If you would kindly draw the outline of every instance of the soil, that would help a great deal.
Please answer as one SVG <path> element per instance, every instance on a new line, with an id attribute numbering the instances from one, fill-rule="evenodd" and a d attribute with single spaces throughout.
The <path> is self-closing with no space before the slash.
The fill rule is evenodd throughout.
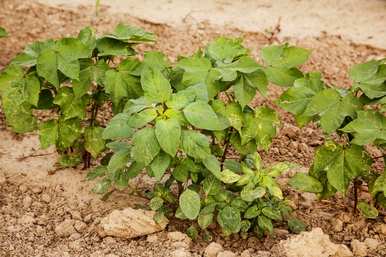
<path id="1" fill-rule="evenodd" d="M 107 237 L 102 239 L 96 232 L 96 227 L 101 217 L 118 208 L 143 206 L 147 200 L 117 191 L 104 201 L 90 191 L 94 183 L 85 180 L 86 171 L 79 169 L 67 169 L 57 170 L 55 164 L 57 157 L 54 149 L 40 150 L 36 133 L 17 136 L 6 130 L 0 109 L 0 257 L 35 256 L 90 256 L 94 257 L 135 256 L 170 256 L 176 246 L 167 236 L 168 231 L 182 230 L 185 226 L 173 220 L 169 225 L 167 230 L 150 237 L 144 237 L 133 240 L 125 240 Z M 140 26 L 157 34 L 159 40 L 154 45 L 138 47 L 139 51 L 154 49 L 165 52 L 174 62 L 178 55 L 189 55 L 217 36 L 224 35 L 243 37 L 245 45 L 250 48 L 254 56 L 258 57 L 259 49 L 265 45 L 279 40 L 276 33 L 254 33 L 203 23 L 186 23 L 177 27 L 154 23 L 124 14 L 111 14 L 103 8 L 97 18 L 94 14 L 94 9 L 85 7 L 69 10 L 21 0 L 1 0 L 0 5 L 0 25 L 6 28 L 10 36 L 0 41 L 0 69 L 6 65 L 26 44 L 43 39 L 74 35 L 84 26 L 92 25 L 100 33 L 111 30 L 119 21 Z M 296 214 L 307 223 L 308 227 L 321 227 L 325 233 L 329 234 L 334 242 L 349 244 L 354 239 L 376 238 L 384 245 L 369 253 L 369 256 L 386 256 L 386 234 L 379 229 L 386 221 L 381 218 L 371 221 L 366 221 L 355 215 L 346 207 L 348 203 L 338 196 L 327 201 L 315 202 L 308 194 L 299 194 L 287 188 L 286 195 L 295 202 Z M 298 38 L 287 38 L 290 42 L 312 49 L 311 59 L 302 69 L 307 71 L 316 70 L 321 71 L 326 81 L 341 87 L 349 87 L 350 83 L 347 77 L 348 66 L 370 59 L 386 56 L 386 51 L 366 45 L 355 44 L 338 36 L 332 36 L 326 33 L 318 37 Z M 296 127 L 292 116 L 280 110 L 283 126 L 268 153 L 262 153 L 265 162 L 290 161 L 308 168 L 315 148 L 323 143 L 324 138 L 314 123 L 300 129 Z M 281 240 L 290 236 L 287 230 L 279 227 L 275 236 L 260 240 L 253 236 L 244 241 L 236 236 L 226 239 L 216 236 L 215 240 L 231 251 L 238 253 L 250 248 L 251 253 L 272 249 Z M 54 229 L 67 218 L 75 221 L 77 229 L 67 237 L 58 236 Z M 256 97 L 254 105 L 266 104 L 277 109 L 273 100 L 283 89 L 271 86 L 268 98 Z M 207 244 L 202 239 L 189 246 L 189 251 L 195 256 L 201 256 Z M 132 182 L 134 186 L 147 187 L 152 185 L 146 177 L 141 177 Z M 342 228 L 336 228 L 337 220 L 342 221 Z M 287 181 L 285 176 L 281 182 Z"/>

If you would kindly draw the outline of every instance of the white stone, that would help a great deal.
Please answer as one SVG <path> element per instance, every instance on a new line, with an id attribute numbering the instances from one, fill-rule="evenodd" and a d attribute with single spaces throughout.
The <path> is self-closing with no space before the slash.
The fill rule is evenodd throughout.
<path id="1" fill-rule="evenodd" d="M 192 256 L 190 252 L 184 249 L 176 249 L 178 250 L 174 250 L 171 254 L 172 257 L 190 257 Z"/>
<path id="2" fill-rule="evenodd" d="M 166 227 L 167 223 L 157 224 L 153 219 L 156 212 L 129 208 L 122 210 L 115 210 L 101 220 L 100 225 L 101 230 L 99 231 L 101 236 L 111 236 L 125 238 L 133 238 L 150 234 L 161 231 Z"/>
<path id="3" fill-rule="evenodd" d="M 364 242 L 369 249 L 371 250 L 375 250 L 380 244 L 380 242 L 376 239 L 370 238 L 366 238 Z"/>
<path id="4" fill-rule="evenodd" d="M 217 254 L 222 251 L 223 251 L 223 249 L 222 245 L 218 244 L 219 243 L 211 242 L 206 248 L 204 252 L 204 257 L 217 257 Z"/>
<path id="5" fill-rule="evenodd" d="M 70 219 L 66 219 L 55 227 L 55 233 L 59 236 L 63 237 L 67 237 L 75 233 L 76 233 L 76 231 L 74 227 L 75 221 Z"/>
<path id="6" fill-rule="evenodd" d="M 363 257 L 367 256 L 367 245 L 363 242 L 358 241 L 360 240 L 354 239 L 351 243 L 351 245 L 354 255 L 359 257 Z"/>
<path id="7" fill-rule="evenodd" d="M 224 251 L 220 252 L 217 256 L 218 257 L 236 257 L 236 254 L 231 251 Z"/>

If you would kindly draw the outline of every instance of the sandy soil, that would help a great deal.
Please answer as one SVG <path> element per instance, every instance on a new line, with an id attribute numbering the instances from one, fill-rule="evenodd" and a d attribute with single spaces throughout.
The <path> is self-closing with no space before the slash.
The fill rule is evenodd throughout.
<path id="1" fill-rule="evenodd" d="M 103 201 L 89 191 L 94 184 L 84 180 L 86 171 L 75 169 L 58 170 L 52 175 L 47 175 L 56 169 L 54 165 L 57 157 L 53 149 L 39 150 L 37 135 L 33 133 L 22 137 L 16 136 L 5 130 L 4 121 L 0 119 L 0 225 L 0 256 L 90 256 L 94 257 L 105 256 L 169 256 L 175 247 L 165 231 L 153 237 L 134 240 L 123 240 L 99 237 L 96 232 L 96 227 L 101 217 L 113 209 L 145 204 L 145 199 L 131 196 L 124 192 L 115 192 L 107 201 Z M 154 45 L 140 48 L 139 50 L 156 49 L 163 51 L 174 61 L 178 54 L 187 55 L 192 53 L 220 34 L 244 37 L 246 46 L 252 49 L 252 53 L 256 56 L 263 45 L 279 40 L 276 34 L 246 32 L 236 29 L 226 28 L 206 23 L 186 23 L 177 27 L 153 23 L 123 14 L 112 15 L 104 9 L 96 18 L 93 9 L 84 7 L 72 10 L 46 6 L 29 1 L 15 0 L 1 0 L 0 5 L 0 25 L 5 27 L 10 33 L 10 37 L 0 40 L 0 67 L 6 65 L 12 57 L 27 44 L 36 40 L 75 34 L 85 25 L 93 25 L 99 33 L 110 30 L 120 21 L 140 25 L 158 35 L 158 42 Z M 300 195 L 290 190 L 286 190 L 287 195 L 297 203 L 297 214 L 311 227 L 322 227 L 325 232 L 331 235 L 334 241 L 349 245 L 352 239 L 374 238 L 384 243 L 386 235 L 381 234 L 379 227 L 384 223 L 381 219 L 366 223 L 362 218 L 352 216 L 351 210 L 346 208 L 342 199 L 338 198 L 316 203 L 308 195 Z M 386 51 L 368 46 L 355 44 L 340 37 L 323 34 L 318 37 L 310 37 L 302 39 L 292 38 L 288 40 L 313 50 L 311 59 L 302 69 L 307 70 L 320 70 L 328 82 L 344 87 L 349 87 L 350 83 L 347 78 L 347 68 L 353 64 L 375 57 L 386 56 Z M 280 160 L 292 161 L 308 167 L 315 147 L 323 143 L 323 137 L 314 124 L 298 130 L 294 125 L 293 118 L 286 113 L 281 112 L 283 127 L 268 153 L 263 154 L 265 160 L 269 162 Z M 277 236 L 260 240 L 252 236 L 247 240 L 240 240 L 236 236 L 226 240 L 216 236 L 216 241 L 222 243 L 226 248 L 238 253 L 248 248 L 252 253 L 262 250 L 267 250 L 289 236 L 287 231 L 279 228 Z M 60 237 L 55 232 L 55 227 L 66 219 L 71 219 L 78 223 L 77 229 L 68 237 Z M 273 100 L 280 90 L 272 87 L 268 99 L 256 97 L 255 104 L 267 104 L 275 108 Z M 201 256 L 207 242 L 198 241 L 187 248 L 194 256 Z M 184 229 L 184 224 L 172 222 L 166 230 L 170 231 Z M 368 256 L 385 256 L 386 244 L 376 251 L 370 252 Z M 344 221 L 344 227 L 338 231 L 333 227 L 337 219 Z M 132 183 L 143 186 L 147 184 L 144 177 Z"/>

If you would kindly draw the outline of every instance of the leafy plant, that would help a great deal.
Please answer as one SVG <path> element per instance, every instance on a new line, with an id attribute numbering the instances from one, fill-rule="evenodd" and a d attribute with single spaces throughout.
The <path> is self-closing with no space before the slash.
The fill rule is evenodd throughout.
<path id="1" fill-rule="evenodd" d="M 354 82 L 352 87 L 348 90 L 340 89 L 329 86 L 322 82 L 320 73 L 310 73 L 301 78 L 294 81 L 294 85 L 282 94 L 279 100 L 279 105 L 286 110 L 294 114 L 299 124 L 303 125 L 312 120 L 318 121 L 322 129 L 330 139 L 316 151 L 314 161 L 309 174 L 296 174 L 290 182 L 293 187 L 300 190 L 316 193 L 322 198 L 331 196 L 338 192 L 346 194 L 349 188 L 353 186 L 355 201 L 354 210 L 358 208 L 365 217 L 374 218 L 379 214 L 373 206 L 363 202 L 357 205 L 357 192 L 360 184 L 367 185 L 370 192 L 374 198 L 373 203 L 381 207 L 386 207 L 386 188 L 385 173 L 380 174 L 371 168 L 372 160 L 366 150 L 366 145 L 376 146 L 384 152 L 386 136 L 385 131 L 386 127 L 385 108 L 386 84 L 386 65 L 384 60 L 378 60 L 356 65 L 350 70 L 350 77 Z M 340 138 L 339 142 L 332 141 L 335 134 Z M 374 158 L 384 158 L 383 154 Z"/>
<path id="2" fill-rule="evenodd" d="M 263 165 L 256 151 L 268 149 L 279 125 L 278 116 L 274 110 L 264 106 L 254 108 L 251 103 L 257 91 L 266 96 L 268 83 L 267 70 L 279 69 L 282 74 L 270 74 L 271 80 L 278 80 L 284 74 L 286 81 L 301 73 L 296 67 L 303 62 L 292 51 L 301 52 L 308 56 L 308 51 L 288 46 L 283 47 L 284 57 L 273 59 L 266 68 L 251 58 L 239 39 L 230 39 L 221 37 L 209 44 L 204 51 L 200 51 L 189 57 L 181 57 L 175 65 L 171 65 L 163 54 L 151 52 L 145 54 L 142 68 L 140 72 L 140 86 L 144 93 L 140 98 L 127 100 L 122 112 L 114 116 L 103 132 L 103 138 L 108 141 L 107 146 L 113 152 L 104 159 L 105 165 L 92 170 L 88 175 L 90 179 L 103 177 L 94 189 L 97 193 L 108 194 L 111 187 L 126 188 L 130 179 L 135 177 L 144 170 L 158 182 L 151 194 L 150 208 L 157 211 L 156 220 L 174 216 L 181 219 L 195 220 L 201 229 L 206 229 L 211 223 L 218 223 L 225 235 L 241 232 L 245 235 L 248 231 L 253 230 L 260 235 L 273 232 L 273 223 L 289 217 L 290 209 L 283 197 L 282 191 L 274 179 L 289 167 L 284 162 L 271 166 Z M 195 235 L 195 227 L 191 227 L 188 233 Z M 276 59 L 283 63 L 279 66 L 275 64 Z"/>
<path id="3" fill-rule="evenodd" d="M 139 68 L 141 64 L 138 60 L 130 56 L 135 54 L 133 47 L 137 43 L 154 41 L 154 35 L 137 28 L 120 24 L 113 32 L 96 39 L 94 31 L 90 28 L 84 28 L 76 38 L 65 38 L 34 43 L 26 47 L 23 53 L 17 56 L 3 72 L 0 77 L 0 94 L 7 123 L 16 133 L 24 133 L 38 129 L 42 149 L 54 144 L 61 155 L 59 162 L 61 166 L 76 166 L 83 158 L 85 168 L 90 167 L 90 156 L 96 158 L 105 148 L 105 141 L 102 137 L 103 128 L 97 119 L 98 110 L 111 98 L 114 112 L 119 112 L 123 107 L 123 102 L 129 98 L 135 98 L 142 95 L 142 90 L 139 86 L 139 78 L 134 70 L 128 68 Z M 35 114 L 35 110 L 50 110 L 51 120 L 38 120 Z M 117 67 L 112 66 L 115 57 L 125 57 L 124 61 Z"/>
<path id="4" fill-rule="evenodd" d="M 6 37 L 8 35 L 6 30 L 4 28 L 0 27 L 0 39 L 2 37 Z"/>

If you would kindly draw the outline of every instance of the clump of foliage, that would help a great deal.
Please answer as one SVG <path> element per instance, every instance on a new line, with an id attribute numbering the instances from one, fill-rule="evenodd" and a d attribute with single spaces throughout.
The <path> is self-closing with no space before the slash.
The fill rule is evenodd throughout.
<path id="1" fill-rule="evenodd" d="M 59 162 L 61 166 L 75 166 L 84 160 L 85 169 L 90 166 L 90 156 L 96 158 L 105 148 L 105 141 L 102 137 L 103 128 L 97 122 L 96 118 L 98 110 L 105 102 L 112 100 L 114 112 L 120 112 L 123 102 L 128 99 L 138 97 L 142 92 L 137 74 L 128 72 L 125 68 L 125 60 L 118 68 L 110 65 L 115 57 L 119 56 L 131 62 L 138 62 L 130 59 L 135 53 L 133 46 L 138 43 L 155 41 L 154 35 L 137 28 L 120 24 L 116 28 L 113 33 L 96 38 L 94 31 L 90 28 L 84 28 L 76 38 L 65 38 L 34 43 L 26 47 L 23 53 L 17 56 L 3 72 L 0 77 L 0 94 L 7 123 L 15 133 L 24 133 L 38 129 L 42 149 L 54 144 L 61 155 Z M 38 121 L 35 114 L 34 110 L 51 110 L 51 116 L 56 117 L 46 121 Z"/>
<path id="2" fill-rule="evenodd" d="M 322 82 L 320 74 L 316 73 L 310 73 L 294 82 L 294 86 L 289 89 L 280 97 L 279 105 L 286 110 L 294 114 L 299 124 L 304 124 L 312 120 L 317 120 L 328 138 L 327 142 L 317 150 L 309 174 L 298 174 L 289 182 L 293 187 L 304 191 L 316 193 L 322 198 L 330 197 L 337 192 L 347 194 L 351 185 L 354 191 L 355 205 L 365 217 L 374 218 L 378 217 L 378 212 L 374 205 L 386 208 L 386 173 L 379 173 L 371 169 L 372 160 L 364 147 L 368 145 L 377 146 L 383 153 L 386 143 L 386 120 L 385 116 L 386 76 L 386 67 L 385 60 L 374 61 L 376 60 L 353 66 L 349 73 L 354 85 L 348 90 L 340 89 L 329 86 Z M 362 201 L 357 204 L 358 188 L 362 185 L 367 185 L 368 190 L 373 197 L 372 204 Z M 383 154 L 374 158 L 384 158 Z M 333 141 L 336 136 L 341 139 Z"/>
<path id="3" fill-rule="evenodd" d="M 0 38 L 5 37 L 8 35 L 7 32 L 4 28 L 0 27 Z"/>
<path id="4" fill-rule="evenodd" d="M 145 54 L 139 81 L 145 95 L 138 98 L 127 101 L 123 111 L 115 116 L 103 131 L 103 138 L 108 141 L 107 146 L 114 153 L 103 160 L 105 164 L 88 173 L 89 178 L 103 177 L 94 190 L 105 195 L 113 187 L 124 188 L 128 186 L 128 181 L 138 175 L 145 169 L 150 176 L 159 181 L 151 195 L 150 208 L 157 211 L 157 220 L 173 216 L 182 219 L 195 220 L 200 228 L 205 230 L 209 225 L 218 223 L 225 235 L 241 232 L 245 234 L 249 231 L 254 231 L 259 235 L 273 233 L 273 223 L 288 219 L 291 210 L 275 178 L 289 168 L 288 164 L 282 163 L 271 166 L 263 165 L 256 149 L 267 150 L 276 134 L 279 123 L 278 114 L 266 106 L 254 107 L 250 104 L 258 91 L 265 96 L 267 92 L 268 79 L 287 86 L 302 74 L 297 67 L 305 61 L 309 54 L 306 50 L 285 45 L 282 49 L 285 53 L 279 66 L 272 62 L 266 67 L 256 63 L 238 39 L 219 38 L 207 46 L 205 51 L 199 51 L 191 57 L 181 57 L 173 67 L 163 54 Z M 296 220 L 291 219 L 291 227 L 299 227 Z M 270 58 L 269 48 L 262 52 Z M 194 228 L 190 228 L 190 233 L 195 235 Z"/>

